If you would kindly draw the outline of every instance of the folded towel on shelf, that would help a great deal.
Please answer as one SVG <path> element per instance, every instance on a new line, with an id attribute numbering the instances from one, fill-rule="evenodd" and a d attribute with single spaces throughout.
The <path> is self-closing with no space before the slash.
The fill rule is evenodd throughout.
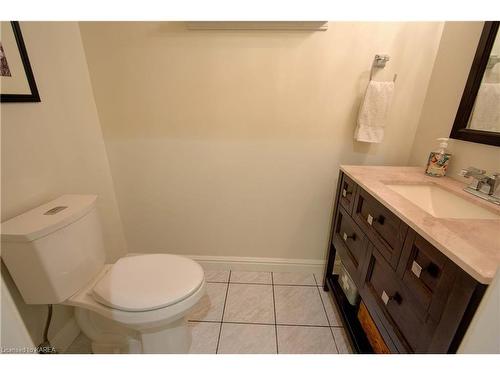
<path id="1" fill-rule="evenodd" d="M 482 83 L 478 91 L 473 111 L 470 122 L 470 129 L 500 132 L 500 83 Z"/>
<path id="2" fill-rule="evenodd" d="M 381 82 L 371 80 L 368 84 L 363 101 L 358 116 L 357 125 L 354 137 L 357 141 L 364 142 L 379 143 L 383 140 L 385 123 L 388 111 L 391 103 L 394 90 L 394 82 Z"/>

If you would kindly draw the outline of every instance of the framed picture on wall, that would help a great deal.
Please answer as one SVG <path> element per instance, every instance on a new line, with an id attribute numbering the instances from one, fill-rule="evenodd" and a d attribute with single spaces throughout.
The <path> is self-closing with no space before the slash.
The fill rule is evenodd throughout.
<path id="1" fill-rule="evenodd" d="M 0 45 L 0 102 L 40 102 L 40 97 L 37 88 L 22 35 L 20 27 L 18 22 L 15 21 L 11 22 L 1 22 Z"/>

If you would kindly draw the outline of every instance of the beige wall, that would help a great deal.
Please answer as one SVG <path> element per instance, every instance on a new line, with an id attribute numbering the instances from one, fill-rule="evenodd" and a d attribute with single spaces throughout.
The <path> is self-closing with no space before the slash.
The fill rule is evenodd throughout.
<path id="1" fill-rule="evenodd" d="M 483 26 L 483 22 L 446 22 L 432 75 L 411 153 L 410 165 L 425 165 L 430 151 L 437 148 L 436 137 L 448 137 L 450 133 L 462 95 Z M 462 179 L 456 174 L 463 168 L 473 166 L 493 172 L 500 172 L 500 151 L 498 147 L 485 145 L 457 140 L 451 140 L 449 150 L 453 154 L 448 173 L 451 178 Z"/>
<path id="2" fill-rule="evenodd" d="M 205 255 L 322 259 L 325 255 L 333 195 L 340 163 L 402 165 L 407 163 L 442 30 L 442 23 L 330 23 L 327 32 L 245 32 L 187 31 L 182 23 L 80 23 L 90 73 L 130 252 L 168 252 Z M 359 102 L 367 82 L 370 64 L 375 53 L 387 53 L 392 57 L 385 70 L 378 73 L 377 79 L 392 79 L 393 73 L 398 73 L 393 107 L 388 120 L 386 138 L 381 145 L 358 144 L 352 139 Z"/>
<path id="3" fill-rule="evenodd" d="M 41 23 L 21 22 L 21 28 L 42 101 L 41 103 L 1 103 L 1 220 L 3 221 L 65 193 L 89 194 L 99 194 L 98 206 L 104 229 L 108 259 L 112 260 L 126 252 L 126 248 L 110 172 L 90 82 L 79 30 L 77 23 Z M 25 306 L 9 275 L 2 275 L 16 301 L 35 343 L 39 345 L 46 312 L 46 306 Z M 71 315 L 72 310 L 58 306 L 54 314 L 54 322 L 50 333 L 55 334 Z"/>

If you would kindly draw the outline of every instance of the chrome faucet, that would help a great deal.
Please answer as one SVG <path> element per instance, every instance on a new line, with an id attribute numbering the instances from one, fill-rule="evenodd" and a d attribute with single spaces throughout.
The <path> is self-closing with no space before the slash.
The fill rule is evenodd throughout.
<path id="1" fill-rule="evenodd" d="M 500 173 L 496 172 L 491 175 L 493 176 L 486 176 L 486 181 L 484 182 L 488 187 L 488 192 L 487 190 L 488 195 L 493 196 L 498 195 L 499 192 L 497 190 L 499 189 L 500 185 Z"/>
<path id="2" fill-rule="evenodd" d="M 473 167 L 469 167 L 469 168 L 461 170 L 459 174 L 464 177 L 471 177 L 472 181 L 469 186 L 464 189 L 467 192 L 496 204 L 500 205 L 500 195 L 499 197 L 500 189 L 500 173 L 493 173 L 491 176 L 487 175 L 485 170 L 480 169 Z"/>
<path id="3" fill-rule="evenodd" d="M 486 171 L 482 169 L 480 169 L 473 167 L 469 167 L 465 169 L 462 169 L 459 173 L 459 175 L 464 177 L 467 178 L 472 177 L 472 181 L 469 187 L 475 190 L 480 190 L 481 186 L 482 186 Z"/>

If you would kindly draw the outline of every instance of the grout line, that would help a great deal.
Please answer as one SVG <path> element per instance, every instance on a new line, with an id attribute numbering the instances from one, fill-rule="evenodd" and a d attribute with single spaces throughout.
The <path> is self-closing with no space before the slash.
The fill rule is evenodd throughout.
<path id="1" fill-rule="evenodd" d="M 189 322 L 202 323 L 217 324 L 215 323 L 221 324 L 219 323 L 229 324 L 252 325 L 260 325 L 275 326 L 273 325 L 279 326 L 302 327 L 310 327 L 325 328 L 329 328 L 331 327 L 328 325 L 296 324 L 292 323 L 280 323 L 276 324 L 272 323 L 245 322 L 229 321 L 213 321 L 191 320 L 187 321 Z M 337 326 L 332 326 L 331 328 L 342 328 L 344 327 Z"/>
<path id="2" fill-rule="evenodd" d="M 274 284 L 272 285 L 279 286 L 292 286 L 309 287 L 317 287 L 317 286 L 315 283 L 314 285 L 310 284 L 281 284 L 277 283 L 279 284 Z"/>
<path id="3" fill-rule="evenodd" d="M 276 354 L 280 354 L 279 353 L 277 326 L 276 307 L 275 298 L 274 287 L 274 283 L 273 272 L 271 272 L 272 293 L 273 299 L 274 320 L 275 337 L 276 341 Z"/>
<path id="4" fill-rule="evenodd" d="M 230 284 L 234 284 L 253 285 L 265 285 L 284 286 L 288 286 L 307 287 L 317 287 L 317 285 L 307 284 L 275 284 L 271 283 L 243 282 L 237 282 L 231 281 Z M 226 283 L 227 285 L 227 282 L 208 282 L 207 280 L 207 283 Z"/>
<path id="5" fill-rule="evenodd" d="M 318 287 L 318 285 L 314 285 L 296 284 L 280 284 L 264 283 L 236 282 L 232 282 L 210 281 L 206 281 L 207 284 L 227 284 L 248 285 L 268 285 L 268 286 L 272 285 L 277 286 L 298 287 Z"/>
<path id="6" fill-rule="evenodd" d="M 334 344 L 337 350 L 337 353 L 339 353 L 338 347 L 337 345 L 333 331 L 331 327 L 331 323 L 328 316 L 326 309 L 325 304 L 321 295 L 320 287 L 318 286 L 317 286 L 317 290 L 325 313 L 332 337 Z M 315 275 L 313 273 L 313 277 L 317 285 L 317 282 Z"/>
<path id="7" fill-rule="evenodd" d="M 321 325 L 313 325 L 301 324 L 297 324 L 279 323 L 281 324 L 277 324 L 277 326 L 281 326 L 298 327 L 308 327 L 325 328 L 330 328 L 329 326 Z"/>
<path id="8" fill-rule="evenodd" d="M 227 286 L 224 302 L 221 320 L 220 325 L 219 333 L 217 343 L 216 350 L 216 354 L 218 354 L 219 347 L 221 335 L 222 327 L 222 323 L 225 311 L 226 304 L 229 290 L 229 283 L 231 276 L 231 271 L 230 269 L 229 274 Z"/>
<path id="9" fill-rule="evenodd" d="M 330 329 L 334 342 L 334 344 L 336 348 L 338 354 L 341 354 L 339 350 L 338 346 L 336 342 L 335 336 L 333 332 L 333 328 L 335 327 L 330 327 Z"/>
<path id="10" fill-rule="evenodd" d="M 315 277 L 314 275 L 314 277 L 316 281 L 317 286 L 321 288 L 323 288 L 323 284 L 322 283 L 318 283 L 317 279 Z"/>
<path id="11" fill-rule="evenodd" d="M 206 281 L 206 283 L 219 284 L 232 284 L 253 285 L 265 285 L 286 286 L 290 286 L 311 287 L 316 287 L 319 285 L 303 284 L 278 284 L 259 282 L 240 282 L 230 281 L 232 282 L 224 281 Z"/>
<path id="12" fill-rule="evenodd" d="M 326 308 L 325 306 L 326 302 L 323 299 L 322 295 L 323 289 L 322 291 L 322 286 L 318 285 L 318 289 L 323 306 L 325 309 L 326 312 Z M 329 326 L 332 327 L 344 328 L 345 327 L 341 324 L 343 323 L 332 324 L 329 319 L 328 314 L 325 315 L 327 315 L 327 319 L 329 323 Z M 332 305 L 333 310 L 338 311 L 336 305 Z M 324 292 L 327 293 L 328 295 L 328 292 Z M 328 297 L 327 298 L 328 300 Z"/>
<path id="13" fill-rule="evenodd" d="M 318 286 L 316 286 L 321 303 L 327 320 L 329 326 L 331 326 L 331 325 L 326 309 L 323 299 L 321 295 L 321 293 Z M 316 280 L 314 274 L 313 276 L 316 282 Z"/>
<path id="14" fill-rule="evenodd" d="M 276 324 L 272 323 L 263 323 L 249 322 L 245 322 L 227 321 L 222 322 L 225 324 L 231 324 L 248 325 L 260 325 L 273 326 Z"/>

